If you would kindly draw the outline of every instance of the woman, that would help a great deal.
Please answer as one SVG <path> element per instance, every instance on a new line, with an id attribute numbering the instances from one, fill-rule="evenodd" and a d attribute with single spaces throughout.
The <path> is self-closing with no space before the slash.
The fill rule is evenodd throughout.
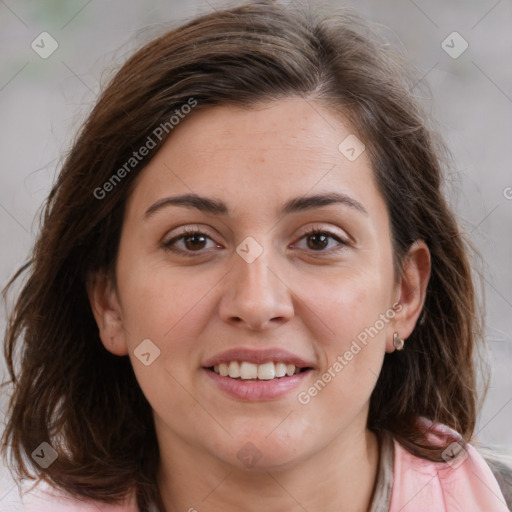
<path id="1" fill-rule="evenodd" d="M 323 17 L 305 9 L 282 8 L 272 2 L 255 2 L 195 19 L 147 44 L 126 62 L 103 93 L 72 148 L 47 202 L 42 230 L 31 260 L 14 278 L 30 273 L 9 321 L 5 351 L 15 389 L 4 439 L 21 478 L 34 473 L 63 498 L 38 498 L 33 507 L 69 510 L 268 510 L 419 511 L 426 510 L 507 510 L 503 470 L 487 463 L 473 445 L 477 392 L 472 358 L 481 334 L 466 243 L 441 192 L 443 150 L 411 92 L 418 80 L 357 16 L 347 11 Z M 23 352 L 19 370 L 13 362 L 16 346 Z"/>

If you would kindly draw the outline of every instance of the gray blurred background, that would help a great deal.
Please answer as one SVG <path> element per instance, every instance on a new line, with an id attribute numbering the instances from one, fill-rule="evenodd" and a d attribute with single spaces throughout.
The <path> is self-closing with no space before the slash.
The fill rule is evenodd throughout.
<path id="1" fill-rule="evenodd" d="M 334 6 L 349 5 L 373 21 L 388 27 L 386 34 L 393 44 L 400 45 L 430 85 L 432 98 L 427 101 L 454 156 L 455 172 L 449 176 L 449 198 L 463 226 L 483 256 L 486 265 L 473 267 L 482 277 L 486 290 L 488 358 L 492 371 L 490 386 L 476 429 L 478 439 L 487 444 L 512 450 L 512 175 L 510 162 L 512 142 L 512 0 L 396 0 L 365 0 L 346 2 L 332 0 L 321 3 Z M 226 2 L 199 0 L 180 2 L 173 0 L 60 0 L 0 0 L 0 132 L 1 150 L 0 189 L 0 287 L 4 285 L 27 256 L 38 230 L 38 214 L 73 137 L 93 105 L 101 86 L 132 51 L 167 26 L 172 27 L 198 14 L 221 8 Z M 0 500 L 3 510 L 20 510 L 17 493 L 5 467 L 0 466 Z M 3 426 L 6 397 L 4 387 L 0 405 L 0 421 Z M 4 306 L 0 319 L 0 327 L 3 333 L 6 315 Z M 0 364 L 0 378 L 6 379 L 3 357 Z M 50 56 L 50 52 L 57 43 L 58 47 Z"/>

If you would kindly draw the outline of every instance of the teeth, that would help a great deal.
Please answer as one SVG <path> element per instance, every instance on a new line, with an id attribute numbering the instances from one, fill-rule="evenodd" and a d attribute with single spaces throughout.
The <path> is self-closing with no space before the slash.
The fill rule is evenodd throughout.
<path id="1" fill-rule="evenodd" d="M 218 373 L 222 376 L 228 376 L 229 370 L 229 365 L 228 365 L 225 363 L 220 363 L 218 366 Z M 214 366 L 214 370 L 215 372 L 215 368 Z"/>
<path id="2" fill-rule="evenodd" d="M 265 363 L 258 366 L 258 371 L 257 375 L 259 380 L 270 380 L 274 378 L 275 376 L 275 367 L 273 362 L 268 362 L 270 363 Z"/>
<path id="3" fill-rule="evenodd" d="M 283 377 L 286 375 L 287 369 L 287 365 L 283 363 L 276 363 L 275 366 L 275 377 Z"/>
<path id="4" fill-rule="evenodd" d="M 291 376 L 299 372 L 301 369 L 292 364 L 268 362 L 263 364 L 256 364 L 244 361 L 240 362 L 236 361 L 232 361 L 228 363 L 220 363 L 212 368 L 214 372 L 223 376 L 228 376 L 235 379 L 250 380 L 271 380 L 275 378 L 280 378 L 286 376 Z"/>
<path id="5" fill-rule="evenodd" d="M 228 375 L 232 378 L 236 378 L 240 377 L 240 366 L 238 362 L 236 361 L 231 361 L 229 365 Z"/>
<path id="6" fill-rule="evenodd" d="M 240 366 L 240 377 L 243 379 L 254 379 L 258 378 L 258 372 L 259 374 L 258 365 L 247 362 L 242 362 Z"/>

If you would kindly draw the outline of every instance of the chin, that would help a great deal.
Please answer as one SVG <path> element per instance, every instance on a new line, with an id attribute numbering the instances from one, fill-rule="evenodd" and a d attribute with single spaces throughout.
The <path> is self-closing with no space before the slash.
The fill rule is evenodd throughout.
<path id="1" fill-rule="evenodd" d="M 239 469 L 251 472 L 269 472 L 285 470 L 298 464 L 306 457 L 304 443 L 298 438 L 288 435 L 282 437 L 272 438 L 273 434 L 271 429 L 263 431 L 260 431 L 243 435 L 235 436 L 226 447 L 226 452 L 230 454 L 228 463 Z M 225 458 L 226 453 L 224 453 L 221 458 Z M 233 447 L 236 447 L 233 454 Z M 300 446 L 300 452 L 297 450 Z"/>

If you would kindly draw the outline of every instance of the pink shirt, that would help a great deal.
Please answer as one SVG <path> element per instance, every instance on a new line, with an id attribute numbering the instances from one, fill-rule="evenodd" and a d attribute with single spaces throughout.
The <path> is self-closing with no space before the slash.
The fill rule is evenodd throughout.
<path id="1" fill-rule="evenodd" d="M 416 457 L 403 448 L 398 442 L 394 441 L 393 485 L 391 496 L 390 512 L 450 512 L 454 511 L 469 512 L 509 512 L 504 496 L 489 466 L 475 448 L 470 443 L 449 463 L 435 463 Z M 457 433 L 443 425 L 435 425 L 436 438 L 441 439 L 446 436 L 455 443 L 461 438 Z M 446 456 L 460 449 L 454 444 L 455 450 L 445 450 Z"/>
<path id="2" fill-rule="evenodd" d="M 470 443 L 465 450 L 461 450 L 455 445 L 446 453 L 451 456 L 449 462 L 436 463 L 412 455 L 388 434 L 384 433 L 381 438 L 381 455 L 376 490 L 369 512 L 509 512 L 504 496 L 492 471 L 484 459 Z M 40 492 L 25 495 L 23 512 L 139 512 L 133 495 L 124 505 L 113 506 L 95 502 L 83 502 Z M 457 442 L 462 437 L 444 425 L 436 424 L 430 438 L 435 442 Z M 420 421 L 426 425 L 432 424 L 423 417 Z"/>

